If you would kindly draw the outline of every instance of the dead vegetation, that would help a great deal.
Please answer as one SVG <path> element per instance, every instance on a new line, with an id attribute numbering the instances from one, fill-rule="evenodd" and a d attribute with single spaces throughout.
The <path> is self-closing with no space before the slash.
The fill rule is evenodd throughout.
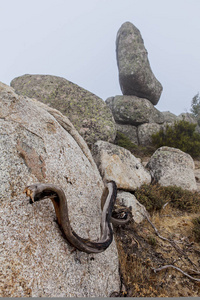
<path id="1" fill-rule="evenodd" d="M 128 224 L 120 227 L 115 227 L 115 237 L 118 249 L 120 265 L 120 271 L 122 284 L 119 296 L 138 297 L 193 297 L 200 295 L 200 251 L 199 234 L 200 228 L 199 218 L 200 206 L 198 201 L 199 194 L 194 197 L 186 192 L 184 193 L 178 189 L 179 194 L 175 188 L 175 194 L 180 196 L 174 197 L 177 201 L 170 201 L 173 196 L 172 189 L 170 189 L 170 200 L 167 195 L 167 201 L 158 209 L 150 209 L 151 217 L 140 224 L 137 224 L 132 221 Z M 180 205 L 180 199 L 184 200 L 183 194 L 188 196 L 189 205 L 186 200 L 185 205 Z M 152 187 L 150 187 L 156 189 L 155 193 L 160 195 L 161 191 L 158 191 L 158 186 Z"/>

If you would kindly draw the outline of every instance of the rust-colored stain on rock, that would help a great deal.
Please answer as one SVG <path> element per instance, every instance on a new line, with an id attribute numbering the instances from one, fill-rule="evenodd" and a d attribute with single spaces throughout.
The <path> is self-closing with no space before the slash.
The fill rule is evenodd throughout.
<path id="1" fill-rule="evenodd" d="M 46 172 L 45 163 L 43 157 L 36 152 L 36 150 L 25 143 L 18 140 L 17 145 L 17 150 L 18 150 L 20 155 L 24 160 L 25 163 L 30 170 L 31 173 L 34 174 L 41 183 L 46 176 Z"/>

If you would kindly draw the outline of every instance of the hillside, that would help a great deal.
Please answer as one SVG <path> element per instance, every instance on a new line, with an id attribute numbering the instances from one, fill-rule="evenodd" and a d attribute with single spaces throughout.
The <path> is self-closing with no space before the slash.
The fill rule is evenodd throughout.
<path id="1" fill-rule="evenodd" d="M 200 244 L 195 235 L 194 230 L 194 225 L 192 220 L 199 217 L 199 206 L 190 208 L 191 212 L 172 207 L 169 202 L 159 211 L 151 211 L 149 220 L 145 219 L 142 223 L 137 224 L 133 221 L 126 225 L 119 227 L 115 227 L 115 235 L 118 251 L 120 264 L 121 290 L 120 294 L 113 293 L 113 296 L 126 297 L 195 297 L 200 294 L 200 278 L 199 274 L 200 260 Z M 177 267 L 187 274 L 187 276 L 171 266 Z M 199 165 L 199 161 L 195 161 L 196 169 Z M 199 195 L 199 190 L 196 194 Z"/>

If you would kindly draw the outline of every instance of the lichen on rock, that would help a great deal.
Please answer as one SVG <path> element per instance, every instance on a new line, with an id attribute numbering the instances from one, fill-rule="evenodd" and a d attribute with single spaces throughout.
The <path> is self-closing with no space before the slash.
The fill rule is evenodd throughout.
<path id="1" fill-rule="evenodd" d="M 110 142 L 114 141 L 116 133 L 115 123 L 112 114 L 110 110 L 102 99 L 90 92 L 63 78 L 49 75 L 23 75 L 12 80 L 11 85 L 15 90 L 19 94 L 33 98 L 34 98 L 58 110 L 69 118 L 72 123 L 88 144 L 92 144 L 98 140 L 104 140 Z"/>

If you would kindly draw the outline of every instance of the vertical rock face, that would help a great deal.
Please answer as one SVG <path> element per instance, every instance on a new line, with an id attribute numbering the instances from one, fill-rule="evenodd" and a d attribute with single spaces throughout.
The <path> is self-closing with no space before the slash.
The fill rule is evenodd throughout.
<path id="1" fill-rule="evenodd" d="M 0 83 L 0 205 L 1 209 L 0 226 L 0 248 L 1 256 L 0 279 L 0 297 L 108 297 L 112 291 L 119 290 L 118 258 L 116 246 L 114 241 L 105 252 L 95 255 L 73 250 L 63 237 L 55 219 L 55 213 L 52 202 L 48 199 L 30 204 L 28 200 L 23 193 L 24 188 L 28 185 L 39 182 L 55 184 L 63 188 L 67 198 L 69 211 L 69 216 L 72 227 L 80 236 L 94 240 L 98 238 L 100 233 L 100 202 L 103 186 L 102 180 L 88 148 L 85 142 L 75 129 L 69 120 L 58 111 L 36 100 L 17 95 L 12 88 Z"/>
<path id="2" fill-rule="evenodd" d="M 149 63 L 147 50 L 145 48 L 143 40 L 139 30 L 130 22 L 127 22 L 122 25 L 117 34 L 116 45 L 116 49 L 117 61 L 119 72 L 119 79 L 121 88 L 123 95 L 133 95 L 138 97 L 145 98 L 151 101 L 153 105 L 157 104 L 161 95 L 162 90 L 162 86 L 158 80 L 157 80 L 152 71 Z"/>

